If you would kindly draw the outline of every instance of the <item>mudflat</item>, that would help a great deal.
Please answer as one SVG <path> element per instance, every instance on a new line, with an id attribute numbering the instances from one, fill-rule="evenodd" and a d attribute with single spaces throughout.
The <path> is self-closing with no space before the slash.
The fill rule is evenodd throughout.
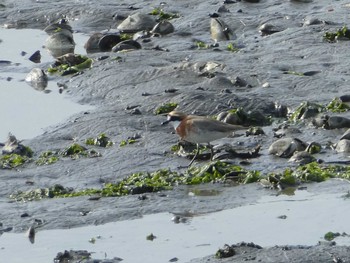
<path id="1" fill-rule="evenodd" d="M 264 0 L 255 2 L 247 1 L 204 2 L 200 1 L 148 2 L 133 3 L 129 1 L 33 1 L 1 1 L 0 25 L 21 29 L 41 29 L 64 17 L 75 31 L 87 35 L 108 30 L 115 30 L 124 18 L 137 12 L 147 14 L 156 8 L 178 16 L 170 20 L 174 27 L 173 33 L 139 42 L 143 48 L 126 52 L 99 52 L 86 55 L 93 60 L 92 67 L 72 75 L 51 77 L 49 81 L 57 82 L 70 99 L 81 104 L 93 105 L 94 109 L 73 115 L 66 121 L 50 127 L 41 135 L 21 143 L 31 148 L 36 159 L 44 151 L 60 151 L 75 143 L 82 144 L 89 139 L 105 133 L 114 144 L 109 147 L 86 146 L 100 153 L 95 158 L 62 158 L 51 165 L 38 165 L 31 162 L 17 168 L 0 170 L 0 207 L 3 212 L 0 217 L 3 230 L 10 229 L 9 233 L 25 232 L 37 220 L 37 232 L 56 229 L 64 229 L 129 220 L 163 212 L 184 213 L 190 211 L 193 217 L 253 204 L 264 196 L 277 195 L 279 190 L 265 188 L 258 183 L 234 186 L 215 184 L 199 186 L 214 194 L 203 196 L 183 184 L 160 192 L 124 196 L 93 198 L 86 196 L 59 198 L 45 198 L 41 200 L 20 202 L 9 198 L 13 192 L 47 188 L 57 184 L 78 191 L 85 189 L 100 189 L 107 183 L 117 182 L 134 173 L 156 171 L 163 168 L 185 174 L 189 159 L 175 155 L 170 148 L 179 141 L 171 127 L 161 126 L 166 117 L 156 113 L 158 107 L 175 102 L 180 111 L 199 115 L 216 116 L 233 108 L 242 108 L 246 112 L 255 112 L 272 119 L 271 123 L 262 125 L 265 134 L 260 136 L 243 136 L 221 139 L 218 144 L 228 143 L 240 150 L 249 151 L 261 144 L 260 156 L 244 164 L 245 169 L 260 171 L 266 174 L 299 165 L 269 154 L 269 147 L 276 140 L 273 129 L 287 120 L 287 116 L 278 117 L 278 110 L 281 105 L 291 112 L 303 102 L 311 102 L 326 106 L 335 98 L 348 95 L 349 67 L 348 41 L 335 41 L 331 43 L 324 38 L 325 32 L 335 32 L 348 24 L 349 4 L 345 1 L 272 1 Z M 274 238 L 271 234 L 270 245 L 262 248 L 242 243 L 232 247 L 236 254 L 226 259 L 217 259 L 213 256 L 196 259 L 195 253 L 191 262 L 242 262 L 248 260 L 264 262 L 344 262 L 350 262 L 347 243 L 338 246 L 333 243 L 321 244 L 279 244 L 273 248 Z M 326 161 L 348 161 L 346 154 L 338 153 L 328 146 L 336 143 L 348 127 L 326 129 L 312 125 L 308 121 L 294 124 L 301 132 L 296 137 L 306 142 L 318 142 L 324 150 L 315 157 Z M 312 193 L 347 195 L 348 182 L 334 179 L 321 183 L 304 184 Z M 211 39 L 209 14 L 217 12 L 234 34 L 231 39 L 217 42 Z M 262 34 L 260 27 L 268 24 L 268 34 Z M 320 241 L 324 234 L 333 229 L 320 229 Z M 343 118 L 349 117 L 349 111 L 340 113 Z M 48 63 L 38 65 L 44 70 L 49 67 Z M 209 161 L 197 161 L 195 165 L 204 165 Z M 232 159 L 234 163 L 241 164 L 241 159 Z M 343 203 L 345 217 L 348 204 Z M 217 247 L 206 254 L 215 254 Z M 332 221 L 332 212 L 326 220 Z M 135 141 L 131 144 L 127 143 L 130 138 Z M 316 214 L 322 207 L 315 207 Z M 240 240 L 248 243 L 255 240 Z M 18 104 L 15 110 L 22 110 Z M 339 222 L 337 229 L 343 229 Z"/>

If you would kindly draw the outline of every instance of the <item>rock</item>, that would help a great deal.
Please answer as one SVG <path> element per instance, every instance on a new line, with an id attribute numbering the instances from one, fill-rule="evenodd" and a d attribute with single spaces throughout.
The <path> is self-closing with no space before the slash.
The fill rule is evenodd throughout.
<path id="1" fill-rule="evenodd" d="M 218 11 L 216 12 L 223 13 L 227 13 L 231 11 L 225 6 L 227 5 L 221 5 L 218 9 Z"/>
<path id="2" fill-rule="evenodd" d="M 347 117 L 337 116 L 328 116 L 330 117 L 326 118 L 326 121 L 324 125 L 324 128 L 329 129 L 349 128 L 350 128 L 350 119 L 346 118 Z"/>
<path id="3" fill-rule="evenodd" d="M 44 29 L 45 32 L 49 35 L 53 35 L 59 32 L 60 31 L 68 31 L 71 33 L 73 33 L 72 27 L 71 27 L 66 19 L 62 19 L 57 22 L 51 24 Z"/>
<path id="4" fill-rule="evenodd" d="M 289 136 L 299 134 L 301 133 L 300 129 L 294 127 L 290 127 L 287 125 L 282 125 L 276 129 L 274 129 L 274 137 L 280 138 L 285 136 Z"/>
<path id="5" fill-rule="evenodd" d="M 113 47 L 117 45 L 118 43 L 122 42 L 122 40 L 119 34 L 106 34 L 101 37 L 98 42 L 98 46 L 100 51 L 105 52 L 111 51 Z"/>
<path id="6" fill-rule="evenodd" d="M 133 40 L 126 40 L 119 43 L 112 48 L 112 52 L 116 52 L 126 50 L 135 50 L 140 49 L 142 48 L 140 44 L 137 41 Z"/>
<path id="7" fill-rule="evenodd" d="M 29 57 L 29 60 L 35 63 L 40 63 L 41 61 L 41 54 L 39 50 L 35 52 Z"/>
<path id="8" fill-rule="evenodd" d="M 156 22 L 153 16 L 145 14 L 140 13 L 136 13 L 134 14 L 129 16 L 116 28 L 120 31 L 124 33 L 133 33 L 144 30 L 151 30 L 156 24 Z"/>
<path id="9" fill-rule="evenodd" d="M 156 24 L 150 32 L 151 33 L 153 34 L 166 35 L 174 32 L 174 26 L 168 21 L 164 20 Z"/>
<path id="10" fill-rule="evenodd" d="M 307 26 L 314 25 L 323 24 L 324 22 L 316 18 L 309 18 L 305 19 L 305 20 L 303 24 L 303 26 Z"/>
<path id="11" fill-rule="evenodd" d="M 290 159 L 287 161 L 292 162 L 298 163 L 302 165 L 316 161 L 316 158 L 309 153 L 310 152 L 303 151 L 301 152 L 294 152 L 294 153 Z"/>
<path id="12" fill-rule="evenodd" d="M 350 152 L 350 140 L 346 139 L 341 139 L 336 145 L 336 152 L 340 153 L 343 152 Z"/>
<path id="13" fill-rule="evenodd" d="M 37 90 L 45 90 L 48 84 L 48 78 L 46 74 L 42 69 L 38 68 L 33 68 L 27 75 L 25 78 L 25 81 L 31 86 Z"/>
<path id="14" fill-rule="evenodd" d="M 340 140 L 341 140 L 345 139 L 350 140 L 350 129 L 349 129 L 341 136 Z"/>
<path id="15" fill-rule="evenodd" d="M 296 151 L 303 151 L 306 149 L 307 145 L 302 141 L 296 138 L 292 138 L 288 137 L 289 138 L 283 138 L 276 141 L 270 146 L 268 150 L 269 154 L 271 154 L 284 158 L 288 158 L 292 156 Z"/>
<path id="16" fill-rule="evenodd" d="M 84 48 L 85 48 L 87 53 L 92 53 L 99 52 L 100 50 L 99 43 L 100 39 L 104 36 L 102 33 L 93 33 L 95 34 L 91 35 L 87 42 L 85 43 Z"/>
<path id="17" fill-rule="evenodd" d="M 229 40 L 233 38 L 233 32 L 225 22 L 218 18 L 214 18 L 216 17 L 210 19 L 210 28 L 211 38 L 216 42 Z"/>
<path id="18" fill-rule="evenodd" d="M 270 35 L 281 31 L 283 30 L 279 28 L 274 25 L 267 23 L 264 24 L 259 27 L 259 31 L 263 36 Z"/>
<path id="19" fill-rule="evenodd" d="M 15 136 L 10 133 L 8 136 L 8 140 L 5 143 L 2 149 L 2 153 L 3 155 L 16 154 L 24 156 L 32 157 L 33 153 L 30 149 L 22 144 L 21 143 Z"/>

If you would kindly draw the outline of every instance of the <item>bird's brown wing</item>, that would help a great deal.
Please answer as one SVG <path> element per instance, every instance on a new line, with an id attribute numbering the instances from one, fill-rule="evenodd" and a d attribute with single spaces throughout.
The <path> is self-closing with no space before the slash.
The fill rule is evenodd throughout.
<path id="1" fill-rule="evenodd" d="M 189 118 L 188 121 L 192 124 L 194 119 L 195 120 L 195 124 L 193 128 L 197 128 L 203 130 L 211 131 L 228 132 L 233 132 L 238 130 L 242 130 L 246 129 L 245 127 L 238 125 L 233 125 L 229 124 L 219 121 L 213 119 L 209 119 L 205 117 L 196 117 L 192 118 Z"/>

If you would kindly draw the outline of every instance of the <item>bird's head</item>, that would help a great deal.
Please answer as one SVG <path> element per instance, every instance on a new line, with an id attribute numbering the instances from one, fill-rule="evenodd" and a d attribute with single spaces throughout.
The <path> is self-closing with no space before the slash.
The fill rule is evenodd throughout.
<path id="1" fill-rule="evenodd" d="M 171 111 L 171 112 L 167 114 L 167 120 L 163 122 L 162 121 L 162 125 L 168 124 L 169 123 L 173 124 L 174 128 L 176 129 L 180 123 L 187 115 L 181 112 L 177 111 Z"/>

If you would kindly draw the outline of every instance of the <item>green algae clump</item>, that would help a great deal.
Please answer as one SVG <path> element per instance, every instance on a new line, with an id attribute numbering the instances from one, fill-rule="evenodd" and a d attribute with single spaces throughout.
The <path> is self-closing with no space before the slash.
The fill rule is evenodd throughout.
<path id="1" fill-rule="evenodd" d="M 331 112 L 338 113 L 349 111 L 350 107 L 346 103 L 342 102 L 339 98 L 334 98 L 326 107 L 327 110 Z"/>
<path id="2" fill-rule="evenodd" d="M 240 49 L 236 47 L 235 44 L 231 43 L 230 42 L 227 46 L 227 50 L 231 52 L 238 52 L 239 50 Z"/>
<path id="3" fill-rule="evenodd" d="M 328 241 L 331 241 L 337 237 L 341 235 L 340 233 L 336 232 L 337 233 L 333 232 L 328 232 L 324 235 L 324 239 Z"/>
<path id="4" fill-rule="evenodd" d="M 29 201 L 40 200 L 44 198 L 51 198 L 62 195 L 61 196 L 73 191 L 73 189 L 69 188 L 65 188 L 61 185 L 60 184 L 56 184 L 51 187 L 45 188 L 40 188 L 32 190 L 24 191 L 18 191 L 10 195 L 10 198 L 15 200 L 18 201 L 22 201 L 24 202 Z"/>
<path id="5" fill-rule="evenodd" d="M 174 110 L 178 105 L 177 103 L 168 103 L 164 104 L 156 109 L 155 112 L 156 115 L 165 114 L 170 112 Z"/>
<path id="6" fill-rule="evenodd" d="M 50 67 L 47 71 L 52 74 L 57 73 L 61 74 L 63 76 L 71 74 L 74 74 L 84 70 L 85 69 L 91 68 L 93 61 L 92 59 L 87 57 L 87 56 L 75 54 L 67 54 L 57 58 L 57 59 L 54 65 Z"/>
<path id="7" fill-rule="evenodd" d="M 326 110 L 325 107 L 319 104 L 306 101 L 307 102 L 302 102 L 294 111 L 289 117 L 289 120 L 295 122 L 299 121 L 300 120 L 305 119 L 316 116 L 318 114 L 325 111 Z"/>
<path id="8" fill-rule="evenodd" d="M 183 185 L 194 185 L 210 183 L 222 183 L 226 184 L 232 182 L 232 185 L 267 181 L 269 182 L 270 186 L 294 186 L 301 183 L 316 182 L 321 182 L 331 178 L 339 178 L 350 179 L 350 167 L 346 166 L 332 165 L 326 165 L 315 162 L 300 166 L 296 168 L 288 168 L 280 173 L 271 173 L 265 176 L 261 175 L 261 171 L 247 170 L 240 166 L 218 161 L 205 164 L 204 166 L 192 167 L 182 173 L 166 169 L 162 169 L 152 172 L 140 172 L 132 174 L 119 181 L 106 183 L 100 188 L 94 188 L 78 190 L 74 190 L 70 188 L 66 188 L 60 185 L 54 185 L 53 187 L 36 189 L 31 191 L 15 193 L 9 197 L 13 199 L 26 201 L 35 200 L 39 200 L 43 198 L 64 197 L 87 196 L 96 195 L 102 197 L 113 197 L 162 191 L 163 190 L 171 190 L 174 186 Z M 78 154 L 75 150 L 72 154 Z"/>
<path id="9" fill-rule="evenodd" d="M 137 141 L 136 139 L 132 139 L 130 138 L 126 140 L 122 140 L 119 145 L 120 147 L 124 147 L 124 146 L 136 143 Z"/>
<path id="10" fill-rule="evenodd" d="M 224 183 L 226 180 L 233 180 L 239 183 L 250 183 L 258 181 L 260 178 L 260 172 L 254 171 L 247 171 L 238 166 L 229 164 L 223 162 L 217 161 L 201 167 L 193 167 L 183 174 L 166 169 L 161 169 L 154 172 L 141 172 L 132 174 L 121 180 L 115 183 L 107 183 L 100 189 L 84 189 L 80 191 L 74 191 L 70 188 L 58 187 L 47 189 L 38 189 L 29 191 L 26 196 L 17 194 L 13 194 L 10 198 L 21 200 L 38 200 L 45 197 L 70 197 L 92 195 L 98 195 L 102 197 L 111 197 L 122 196 L 132 194 L 140 194 L 150 192 L 157 192 L 163 190 L 170 190 L 177 185 L 193 185 L 205 183 L 220 182 Z"/>
<path id="11" fill-rule="evenodd" d="M 74 143 L 66 148 L 62 151 L 59 154 L 64 157 L 71 157 L 72 159 L 76 159 L 80 157 L 100 157 L 101 155 L 101 154 L 92 149 L 93 150 L 89 150 L 86 148 L 77 143 Z"/>
<path id="12" fill-rule="evenodd" d="M 10 169 L 18 167 L 29 161 L 31 159 L 28 157 L 13 153 L 14 154 L 7 154 L 0 157 L 0 168 L 3 169 Z"/>
<path id="13" fill-rule="evenodd" d="M 323 36 L 324 39 L 329 42 L 334 42 L 338 40 L 350 40 L 350 30 L 345 26 L 343 26 L 343 27 L 334 32 L 329 32 L 327 31 Z"/>
<path id="14" fill-rule="evenodd" d="M 180 17 L 179 14 L 169 13 L 165 12 L 160 8 L 154 8 L 149 14 L 154 16 L 158 16 L 158 17 L 160 21 L 163 20 L 170 20 L 175 18 L 179 18 Z"/>
<path id="15" fill-rule="evenodd" d="M 38 159 L 35 163 L 40 166 L 41 165 L 49 165 L 55 163 L 59 160 L 58 153 L 59 152 L 47 151 L 42 153 L 41 154 Z"/>
<path id="16" fill-rule="evenodd" d="M 109 147 L 113 145 L 113 142 L 111 141 L 110 140 L 108 136 L 107 136 L 103 133 L 102 133 L 95 138 L 89 138 L 85 140 L 85 144 L 89 145 L 93 145 L 103 147 Z"/>

